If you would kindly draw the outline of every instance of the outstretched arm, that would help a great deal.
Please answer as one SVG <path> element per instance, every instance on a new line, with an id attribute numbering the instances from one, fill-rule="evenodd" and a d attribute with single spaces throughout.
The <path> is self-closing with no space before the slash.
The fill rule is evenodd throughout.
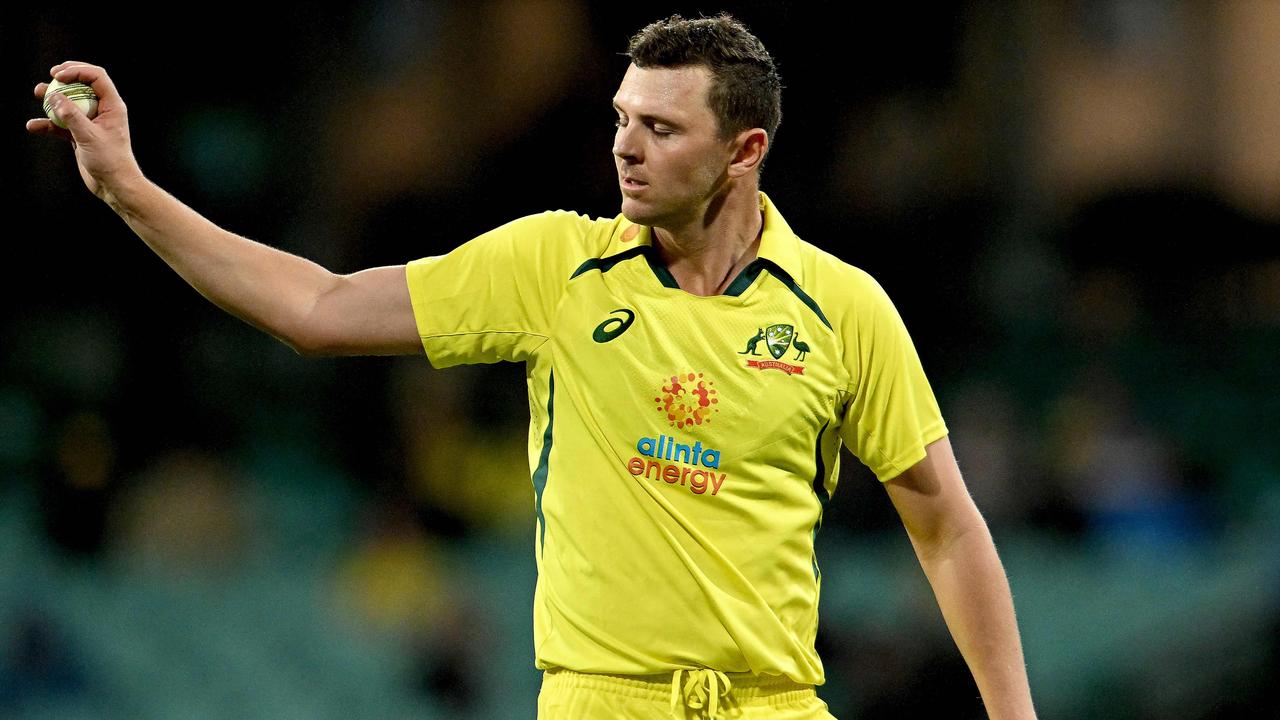
<path id="1" fill-rule="evenodd" d="M 92 121 L 56 92 L 52 98 L 55 115 L 68 127 L 64 130 L 44 118 L 27 121 L 27 131 L 61 138 L 71 142 L 82 179 L 91 192 L 108 204 L 144 242 L 200 293 L 225 310 L 267 332 L 304 354 L 410 354 L 422 352 L 402 266 L 376 268 L 348 275 L 337 275 L 310 261 L 263 245 L 218 227 L 144 177 L 132 153 L 126 106 L 108 74 L 100 67 L 72 60 L 51 68 L 51 77 L 62 82 L 81 82 L 91 85 L 99 98 L 99 113 Z M 35 87 L 36 98 L 43 98 L 48 85 L 42 82 Z"/>
<path id="2" fill-rule="evenodd" d="M 994 720 L 1028 720 L 1035 717 L 1008 581 L 987 527 L 965 487 L 947 437 L 928 445 L 926 458 L 884 485 L 904 524 L 950 630 L 975 679 L 990 717 Z"/>

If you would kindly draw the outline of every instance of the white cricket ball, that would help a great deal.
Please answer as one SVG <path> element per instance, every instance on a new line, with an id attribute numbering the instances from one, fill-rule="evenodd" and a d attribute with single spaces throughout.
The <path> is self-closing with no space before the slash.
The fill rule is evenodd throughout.
<path id="1" fill-rule="evenodd" d="M 61 120 L 57 118 L 49 101 L 51 93 L 61 93 L 73 102 L 85 115 L 91 119 L 96 116 L 98 109 L 98 97 L 90 86 L 79 82 L 65 84 L 53 78 L 49 84 L 44 97 L 43 108 L 46 114 L 54 124 L 63 129 L 67 127 Z"/>

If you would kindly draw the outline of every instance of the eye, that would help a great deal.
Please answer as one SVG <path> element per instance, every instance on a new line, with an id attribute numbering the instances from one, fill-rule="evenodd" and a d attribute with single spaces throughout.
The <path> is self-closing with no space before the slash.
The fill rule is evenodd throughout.
<path id="1" fill-rule="evenodd" d="M 650 120 L 646 120 L 645 125 L 648 130 L 654 135 L 658 137 L 666 137 L 674 134 L 675 133 L 674 129 L 660 122 Z"/>

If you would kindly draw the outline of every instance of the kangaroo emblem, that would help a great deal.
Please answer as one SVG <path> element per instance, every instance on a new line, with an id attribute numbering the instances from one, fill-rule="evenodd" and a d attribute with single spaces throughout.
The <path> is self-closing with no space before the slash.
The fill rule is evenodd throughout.
<path id="1" fill-rule="evenodd" d="M 810 347 L 804 342 L 797 337 L 793 341 L 793 346 L 798 352 L 796 359 L 798 361 L 803 361 L 808 352 L 810 352 Z"/>
<path id="2" fill-rule="evenodd" d="M 757 346 L 760 341 L 764 339 L 764 333 L 763 329 L 758 329 L 757 334 L 748 341 L 746 350 L 740 352 L 737 354 L 743 354 L 760 355 L 757 351 Z"/>

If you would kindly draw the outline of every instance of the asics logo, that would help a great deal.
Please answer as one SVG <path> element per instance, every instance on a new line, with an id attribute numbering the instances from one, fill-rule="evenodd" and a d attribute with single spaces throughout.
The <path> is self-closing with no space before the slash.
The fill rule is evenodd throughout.
<path id="1" fill-rule="evenodd" d="M 622 314 L 626 317 L 610 317 L 595 327 L 592 337 L 595 342 L 603 344 L 613 340 L 625 332 L 635 320 L 635 313 L 627 309 L 617 309 L 610 312 L 610 315 Z"/>

